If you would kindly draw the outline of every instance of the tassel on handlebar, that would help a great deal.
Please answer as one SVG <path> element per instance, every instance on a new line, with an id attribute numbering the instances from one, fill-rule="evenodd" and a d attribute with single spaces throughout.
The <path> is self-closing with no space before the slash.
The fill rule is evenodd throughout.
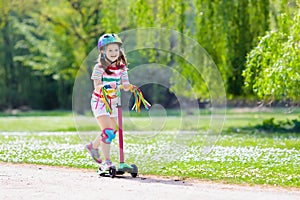
<path id="1" fill-rule="evenodd" d="M 151 106 L 151 104 L 145 99 L 143 94 L 141 90 L 136 86 L 132 85 L 129 86 L 129 91 L 133 93 L 134 99 L 134 104 L 132 108 L 132 110 L 135 110 L 136 112 L 140 112 L 141 106 L 142 103 L 146 110 L 149 110 Z M 111 114 L 112 113 L 111 100 L 109 97 L 109 93 L 113 92 L 111 88 L 109 92 L 107 88 L 103 87 L 100 91 L 101 96 L 101 100 L 104 102 L 106 109 L 107 112 Z M 123 85 L 119 85 L 120 89 L 124 89 L 124 87 Z M 117 96 L 120 97 L 120 92 L 114 91 L 117 92 Z"/>
<path id="2" fill-rule="evenodd" d="M 151 106 L 151 104 L 147 102 L 141 90 L 137 87 L 135 87 L 133 91 L 134 99 L 135 97 L 134 102 L 134 104 L 132 108 L 132 110 L 135 110 L 136 112 L 140 112 L 141 104 L 141 102 L 144 106 L 146 110 L 149 110 Z"/>

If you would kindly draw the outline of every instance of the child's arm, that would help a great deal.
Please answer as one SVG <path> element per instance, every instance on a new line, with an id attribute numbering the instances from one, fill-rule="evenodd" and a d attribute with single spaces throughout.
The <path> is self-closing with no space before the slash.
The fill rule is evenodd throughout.
<path id="1" fill-rule="evenodd" d="M 126 66 L 124 70 L 122 73 L 121 79 L 124 90 L 127 91 L 130 89 L 130 84 L 127 71 L 127 70 Z"/>
<path id="2" fill-rule="evenodd" d="M 94 92 L 98 93 L 99 94 L 100 94 L 101 88 L 105 86 L 106 85 L 103 85 L 102 79 L 104 71 L 103 68 L 100 67 L 99 64 L 96 64 L 94 67 L 93 72 L 91 78 L 93 80 L 94 88 Z M 110 84 L 109 82 L 109 87 L 114 88 L 116 87 L 116 83 L 115 82 L 111 82 Z"/>
<path id="3" fill-rule="evenodd" d="M 94 85 L 94 91 L 99 94 L 101 89 L 103 86 L 102 81 L 98 79 L 94 79 L 94 83 L 93 81 Z"/>
<path id="4" fill-rule="evenodd" d="M 102 78 L 104 72 L 103 68 L 100 67 L 98 63 L 94 66 L 94 67 L 91 77 L 92 81 L 93 79 L 94 90 L 95 92 L 100 93 L 101 88 L 103 87 Z"/>

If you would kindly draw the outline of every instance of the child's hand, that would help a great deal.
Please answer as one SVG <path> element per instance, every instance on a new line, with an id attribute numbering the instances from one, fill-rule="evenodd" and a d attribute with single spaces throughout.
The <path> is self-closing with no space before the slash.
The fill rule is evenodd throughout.
<path id="1" fill-rule="evenodd" d="M 128 91 L 130 88 L 130 84 L 128 83 L 124 83 L 123 86 L 124 91 Z"/>
<path id="2" fill-rule="evenodd" d="M 117 86 L 116 82 L 113 82 L 109 83 L 109 84 L 112 89 L 116 89 L 116 85 Z"/>

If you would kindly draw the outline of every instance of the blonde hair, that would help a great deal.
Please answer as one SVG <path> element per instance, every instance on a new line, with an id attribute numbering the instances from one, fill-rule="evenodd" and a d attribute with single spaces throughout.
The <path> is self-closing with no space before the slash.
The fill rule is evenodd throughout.
<path id="1" fill-rule="evenodd" d="M 106 58 L 105 60 L 104 54 L 101 52 L 104 51 L 104 47 L 101 47 L 100 49 L 100 53 L 98 59 L 99 60 L 97 60 L 100 65 L 105 71 L 107 74 L 111 74 L 114 72 L 111 72 L 108 68 L 111 64 Z M 122 68 L 122 64 L 123 65 L 127 66 L 127 59 L 123 49 L 119 46 L 120 54 L 116 61 L 115 60 L 117 68 L 120 69 Z"/>

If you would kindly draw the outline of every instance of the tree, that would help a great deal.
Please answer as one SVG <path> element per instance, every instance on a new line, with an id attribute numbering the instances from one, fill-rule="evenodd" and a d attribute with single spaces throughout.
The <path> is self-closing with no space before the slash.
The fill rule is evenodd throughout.
<path id="1" fill-rule="evenodd" d="M 36 1 L 36 7 L 32 9 L 28 16 L 18 22 L 19 31 L 24 35 L 24 39 L 19 41 L 19 47 L 26 47 L 28 52 L 24 54 L 16 56 L 15 60 L 45 76 L 49 76 L 57 82 L 58 86 L 55 91 L 59 104 L 60 108 L 71 108 L 72 87 L 74 79 L 81 64 L 88 53 L 95 47 L 99 33 L 103 32 L 100 25 L 100 5 L 98 1 L 82 1 L 82 2 L 67 0 L 69 1 Z"/>
<path id="2" fill-rule="evenodd" d="M 73 82 L 79 68 L 86 57 L 96 46 L 99 36 L 106 32 L 113 32 L 117 33 L 136 28 L 153 27 L 178 31 L 183 36 L 177 41 L 173 41 L 173 35 L 168 33 L 159 37 L 153 35 L 146 40 L 171 51 L 180 46 L 180 55 L 187 55 L 187 41 L 183 35 L 199 43 L 209 54 L 215 62 L 224 81 L 229 99 L 247 94 L 243 89 L 244 77 L 240 75 L 245 68 L 246 56 L 257 42 L 258 36 L 262 36 L 269 29 L 270 19 L 270 8 L 274 16 L 270 25 L 275 26 L 281 23 L 277 15 L 277 6 L 284 10 L 284 3 L 293 1 L 284 0 L 281 4 L 279 0 L 272 0 L 274 7 L 270 7 L 271 0 L 264 1 L 254 0 L 237 1 L 215 0 L 211 1 L 205 0 L 182 1 L 146 0 L 131 1 L 85 0 L 81 1 L 73 0 L 52 1 L 46 0 L 10 1 L 0 0 L 0 7 L 1 13 L 0 26 L 0 47 L 4 50 L 0 54 L 0 89 L 3 94 L 0 98 L 0 107 L 15 107 L 21 104 L 37 99 L 33 105 L 42 105 L 49 91 L 54 100 L 53 107 L 62 108 L 70 108 Z M 203 100 L 209 98 L 208 84 L 212 86 L 213 78 L 209 76 L 211 80 L 205 80 L 195 73 L 186 59 L 158 48 L 146 49 L 142 51 L 132 52 L 128 55 L 130 64 L 129 68 L 135 65 L 155 62 L 173 69 L 181 74 L 176 75 L 186 77 L 198 99 Z M 182 91 L 181 85 L 177 83 L 178 76 L 172 77 L 173 89 Z M 137 35 L 133 42 L 143 47 L 144 35 Z M 31 90 L 30 86 L 35 78 L 41 84 L 35 84 L 35 89 Z M 181 94 L 189 98 L 192 90 L 184 90 Z M 159 97 L 161 89 L 149 88 L 149 93 L 155 91 Z M 13 97 L 12 91 L 22 92 L 22 96 Z M 205 59 L 196 64 L 206 66 Z M 204 66 L 203 73 L 209 73 Z M 34 93 L 43 94 L 39 96 Z M 193 54 L 193 50 L 188 50 Z"/>
<path id="3" fill-rule="evenodd" d="M 263 35 L 269 26 L 269 1 L 237 1 L 217 0 L 213 1 L 203 0 L 194 1 L 194 14 L 195 26 L 188 27 L 190 36 L 196 40 L 209 54 L 218 67 L 224 81 L 228 97 L 232 98 L 244 95 L 243 86 L 243 77 L 241 76 L 242 72 L 245 67 L 246 56 L 256 42 L 258 36 Z M 195 73 L 188 64 L 181 64 L 178 67 L 181 72 L 185 77 L 189 77 L 194 90 L 197 94 L 198 98 L 204 99 L 209 97 L 209 92 L 204 84 L 212 84 L 210 83 L 204 83 L 202 77 L 195 75 Z"/>
<path id="4" fill-rule="evenodd" d="M 300 101 L 300 87 L 299 89 L 300 81 L 300 41 L 300 20 L 299 1 L 296 1 L 290 9 L 294 12 L 283 12 L 278 19 L 278 25 L 277 29 L 268 32 L 265 36 L 261 37 L 256 47 L 248 54 L 247 59 L 246 68 L 243 73 L 245 80 L 245 84 L 247 88 L 252 90 L 258 97 L 266 101 L 281 100 L 287 100 Z"/>
<path id="5" fill-rule="evenodd" d="M 26 4 L 19 1 L 14 0 L 10 1 L 6 1 L 0 0 L 0 37 L 1 35 L 0 42 L 1 40 L 0 46 L 1 50 L 0 57 L 1 55 L 0 68 L 0 91 L 1 89 L 0 107 L 5 108 L 12 109 L 18 105 L 27 103 L 26 99 L 30 96 L 29 95 L 25 88 L 30 84 L 23 76 L 31 77 L 30 74 L 30 70 L 24 69 L 22 64 L 14 60 L 15 56 L 23 50 L 19 50 L 15 47 L 18 41 L 23 38 L 22 34 L 16 30 L 16 24 L 15 22 L 23 16 L 27 15 L 32 5 L 32 1 L 29 0 Z"/>

